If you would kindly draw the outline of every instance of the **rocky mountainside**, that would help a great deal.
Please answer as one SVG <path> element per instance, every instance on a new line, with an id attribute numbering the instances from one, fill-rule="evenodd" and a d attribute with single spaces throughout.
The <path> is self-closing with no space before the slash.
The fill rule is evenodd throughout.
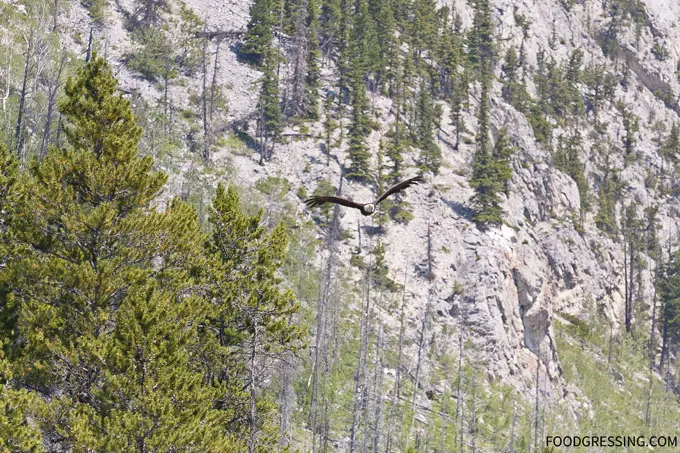
<path id="1" fill-rule="evenodd" d="M 467 433 L 480 433 L 479 448 L 485 451 L 524 435 L 526 449 L 548 434 L 563 430 L 574 435 L 606 426 L 608 434 L 623 434 L 616 427 L 677 430 L 677 406 L 676 350 L 662 315 L 668 306 L 658 283 L 677 247 L 680 216 L 679 187 L 674 158 L 664 153 L 673 130 L 680 122 L 680 4 L 675 0 L 492 0 L 491 7 L 495 53 L 489 96 L 490 133 L 494 143 L 504 127 L 512 144 L 512 177 L 502 198 L 503 223 L 482 229 L 473 220 L 472 187 L 482 83 L 471 80 L 468 103 L 462 110 L 463 134 L 460 142 L 450 102 L 437 100 L 441 114 L 434 137 L 443 159 L 437 172 L 425 171 L 426 183 L 411 188 L 403 194 L 413 215 L 409 222 L 390 221 L 378 229 L 379 220 L 345 208 L 339 210 L 339 239 L 329 241 L 331 217 L 306 208 L 300 198 L 329 183 L 354 200 L 372 200 L 378 188 L 371 182 L 340 178 L 348 164 L 348 140 L 328 149 L 325 112 L 315 121 L 288 121 L 269 161 L 261 163 L 257 148 L 257 116 L 262 70 L 238 54 L 250 19 L 251 3 L 242 1 L 188 0 L 182 7 L 194 13 L 200 32 L 228 32 L 223 39 L 195 40 L 211 56 L 208 82 L 219 86 L 225 105 L 209 160 L 200 158 L 200 114 L 189 114 L 205 81 L 199 68 L 177 77 L 165 93 L 162 78 L 151 81 L 128 63 L 141 46 L 124 24 L 139 6 L 132 0 L 105 3 L 103 19 L 95 25 L 87 5 L 75 2 L 60 6 L 57 19 L 62 44 L 76 56 L 88 52 L 88 32 L 92 29 L 93 45 L 114 66 L 121 88 L 153 125 L 151 113 L 161 111 L 169 98 L 174 138 L 162 154 L 145 134 L 146 150 L 170 176 L 161 203 L 181 195 L 202 210 L 220 180 L 233 184 L 267 210 L 266 221 L 284 217 L 303 243 L 293 248 L 299 252 L 310 246 L 304 265 L 316 269 L 318 293 L 298 291 L 303 321 L 309 324 L 308 348 L 289 371 L 296 383 L 288 430 L 292 445 L 304 452 L 320 447 L 309 418 L 320 308 L 322 289 L 334 293 L 322 310 L 339 303 L 338 335 L 368 336 L 364 359 L 366 386 L 373 385 L 368 407 L 382 412 L 373 426 L 367 409 L 357 423 L 388 433 L 388 405 L 397 401 L 393 384 L 398 378 L 409 382 L 415 422 L 404 428 L 416 451 L 433 451 L 438 426 L 458 426 L 461 389 L 459 357 L 474 370 L 463 381 L 466 415 L 475 410 L 475 392 L 486 392 L 487 410 L 523 413 L 515 434 L 515 418 L 466 421 Z M 521 81 L 529 98 L 558 106 L 560 95 L 575 89 L 584 109 L 574 116 L 540 115 L 507 99 L 509 49 L 522 55 Z M 373 126 L 367 139 L 371 169 L 380 169 L 378 150 L 389 135 L 398 109 L 386 90 L 367 91 Z M 593 363 L 614 391 L 629 395 L 633 416 L 620 424 L 597 425 L 595 421 L 609 407 L 621 408 L 585 383 L 584 363 Z M 295 38 L 281 32 L 273 41 L 285 58 L 278 69 L 282 96 L 289 96 L 295 69 Z M 352 412 L 355 366 L 351 360 L 338 360 L 332 388 L 348 399 L 339 405 Z M 334 53 L 321 60 L 321 101 L 338 91 L 338 61 Z M 476 2 L 445 0 L 436 4 L 460 16 L 461 36 L 474 28 Z M 394 288 L 367 289 L 376 258 L 371 252 L 380 243 L 384 248 L 384 264 Z M 346 424 L 332 420 L 326 437 L 339 452 L 354 448 L 349 415 Z M 412 147 L 403 157 L 404 177 L 423 172 L 418 151 Z M 565 163 L 566 143 L 578 134 L 577 150 L 566 161 L 578 162 L 576 174 Z M 21 1 L 4 1 L 18 22 L 27 8 Z M 163 15 L 180 17 L 180 2 L 172 2 Z M 577 78 L 566 83 L 570 62 L 577 61 Z M 345 353 L 361 357 L 361 343 L 351 343 Z M 296 288 L 298 271 L 292 267 L 286 282 Z M 502 430 L 504 442 L 482 442 Z M 379 357 L 380 343 L 389 345 L 390 356 Z M 331 290 L 325 272 L 340 281 Z M 650 399 L 659 412 L 649 416 Z M 333 131 L 336 142 L 347 132 Z M 544 135 L 541 117 L 551 133 Z M 655 404 L 669 398 L 669 407 Z"/>

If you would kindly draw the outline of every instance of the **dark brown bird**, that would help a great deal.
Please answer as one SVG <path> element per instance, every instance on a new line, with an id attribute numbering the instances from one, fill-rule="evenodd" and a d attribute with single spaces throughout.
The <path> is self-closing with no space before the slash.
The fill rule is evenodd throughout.
<path id="1" fill-rule="evenodd" d="M 319 206 L 325 203 L 333 203 L 357 209 L 365 216 L 369 216 L 374 214 L 376 209 L 376 205 L 382 201 L 387 197 L 391 195 L 399 192 L 413 185 L 424 181 L 423 176 L 417 176 L 401 182 L 391 187 L 385 192 L 379 196 L 377 200 L 372 203 L 366 204 L 362 204 L 343 198 L 332 196 L 314 196 L 307 199 L 304 202 L 309 208 Z"/>

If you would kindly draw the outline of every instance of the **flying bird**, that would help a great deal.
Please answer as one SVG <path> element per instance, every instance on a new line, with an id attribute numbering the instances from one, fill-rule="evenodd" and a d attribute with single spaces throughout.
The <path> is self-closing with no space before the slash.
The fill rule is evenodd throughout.
<path id="1" fill-rule="evenodd" d="M 313 196 L 305 200 L 305 203 L 309 208 L 319 206 L 325 203 L 333 203 L 357 209 L 365 216 L 370 216 L 374 214 L 376 209 L 376 205 L 383 201 L 386 197 L 399 192 L 413 185 L 424 181 L 423 176 L 417 176 L 401 182 L 391 187 L 381 195 L 373 203 L 365 204 L 357 203 L 348 199 L 332 196 Z"/>

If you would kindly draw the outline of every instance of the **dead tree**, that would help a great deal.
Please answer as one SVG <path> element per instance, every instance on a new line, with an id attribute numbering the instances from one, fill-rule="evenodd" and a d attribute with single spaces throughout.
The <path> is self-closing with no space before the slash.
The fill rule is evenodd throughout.
<path id="1" fill-rule="evenodd" d="M 210 91 L 209 114 L 209 126 L 211 134 L 211 140 L 214 139 L 213 134 L 213 127 L 214 123 L 213 118 L 215 99 L 217 87 L 217 78 L 219 67 L 219 55 L 221 44 L 221 40 L 218 40 L 216 44 L 216 48 L 214 60 L 214 64 Z"/>
<path id="2" fill-rule="evenodd" d="M 2 99 L 3 113 L 6 113 L 6 105 L 10 94 L 11 80 L 12 70 L 13 46 L 9 45 L 7 49 L 8 53 L 9 53 L 7 63 L 6 76 L 4 93 Z M 9 32 L 5 31 L 6 35 Z"/>
<path id="3" fill-rule="evenodd" d="M 256 371 L 255 367 L 257 342 L 258 340 L 258 318 L 257 320 L 260 304 L 260 298 L 258 297 L 256 305 L 255 312 L 252 317 L 253 325 L 253 333 L 250 360 L 250 379 L 249 386 L 250 406 L 249 429 L 249 453 L 255 453 L 255 439 L 257 430 L 256 411 L 256 394 L 255 379 Z"/>
<path id="4" fill-rule="evenodd" d="M 385 452 L 390 453 L 390 450 L 392 442 L 392 428 L 394 424 L 392 420 L 395 410 L 396 405 L 400 398 L 400 391 L 401 365 L 403 348 L 404 322 L 406 296 L 408 263 L 407 260 L 404 270 L 404 280 L 402 294 L 402 299 L 400 319 L 400 324 L 398 342 L 397 346 L 398 350 L 393 395 L 390 405 L 390 410 L 388 414 L 386 422 L 388 429 L 386 440 L 386 447 Z"/>
<path id="5" fill-rule="evenodd" d="M 459 422 L 460 424 L 460 442 L 461 450 L 462 452 L 464 438 L 463 431 L 463 418 L 464 406 L 463 408 L 462 377 L 463 347 L 463 328 L 462 323 L 459 323 L 459 340 L 458 363 L 456 396 L 457 400 L 456 405 L 456 415 L 455 420 L 457 429 Z"/>
<path id="6" fill-rule="evenodd" d="M 649 384 L 645 416 L 645 424 L 648 428 L 650 425 L 651 413 L 651 404 L 653 385 L 653 371 L 655 363 L 655 359 L 656 337 L 655 333 L 656 327 L 657 295 L 657 290 L 659 283 L 659 273 L 662 266 L 662 253 L 657 248 L 657 262 L 655 268 L 653 291 L 653 305 L 650 331 L 649 352 L 649 365 L 648 374 Z"/>
<path id="7" fill-rule="evenodd" d="M 308 47 L 307 38 L 308 0 L 299 0 L 293 40 L 293 72 L 291 84 L 291 93 L 287 100 L 283 103 L 285 112 L 289 116 L 299 116 L 305 112 L 304 100 L 303 100 L 305 89 L 305 78 L 307 71 L 307 57 Z"/>
<path id="8" fill-rule="evenodd" d="M 203 71 L 202 80 L 202 114 L 204 138 L 203 158 L 204 162 L 208 162 L 210 158 L 210 143 L 208 122 L 207 101 L 207 71 L 208 73 L 207 64 L 207 53 L 208 39 L 204 37 L 202 48 L 202 73 Z M 204 30 L 207 25 L 206 23 Z"/>
<path id="9" fill-rule="evenodd" d="M 376 346 L 375 350 L 376 354 L 374 377 L 375 375 L 374 391 L 376 395 L 375 411 L 374 416 L 373 448 L 373 452 L 379 452 L 380 436 L 380 421 L 382 414 L 382 403 L 383 399 L 382 390 L 383 375 L 382 334 L 382 327 L 379 326 L 377 330 Z"/>
<path id="10" fill-rule="evenodd" d="M 67 53 L 63 50 L 60 58 L 58 67 L 53 76 L 48 80 L 47 95 L 47 100 L 48 100 L 46 117 L 42 140 L 39 154 L 40 158 L 44 158 L 46 154 L 48 145 L 50 140 L 55 106 L 56 102 L 56 95 L 58 90 L 61 85 L 61 76 L 67 60 Z"/>
<path id="11" fill-rule="evenodd" d="M 507 450 L 511 452 L 514 451 L 514 441 L 515 431 L 517 416 L 517 406 L 516 395 L 514 395 L 513 400 L 513 412 L 511 429 L 510 438 L 510 443 L 509 450 Z"/>
<path id="12" fill-rule="evenodd" d="M 473 375 L 472 382 L 472 405 L 471 412 L 472 410 L 471 419 L 471 426 L 472 438 L 471 442 L 472 452 L 476 453 L 477 426 L 476 400 L 476 396 L 477 380 Z"/>
<path id="13" fill-rule="evenodd" d="M 316 451 L 317 426 L 318 416 L 319 370 L 325 347 L 326 308 L 330 294 L 332 282 L 332 276 L 335 263 L 335 250 L 337 233 L 339 226 L 339 218 L 340 210 L 335 204 L 332 219 L 330 225 L 330 231 L 327 237 L 326 247 L 329 252 L 324 283 L 320 288 L 320 292 L 317 307 L 315 342 L 315 346 L 313 352 L 313 358 L 311 382 L 312 387 L 311 391 L 310 406 L 307 423 L 311 430 L 313 435 L 312 446 L 312 452 Z M 338 196 L 342 191 L 342 186 L 343 180 L 341 175 Z"/>
<path id="14" fill-rule="evenodd" d="M 361 396 L 365 389 L 365 366 L 368 349 L 368 340 L 370 325 L 369 313 L 371 308 L 370 299 L 370 292 L 372 275 L 373 259 L 373 253 L 369 257 L 369 265 L 367 269 L 367 275 L 364 293 L 365 293 L 360 326 L 360 344 L 358 362 L 354 378 L 355 382 L 352 424 L 350 434 L 350 453 L 354 452 L 356 446 L 359 422 L 359 415 L 361 411 L 363 402 Z"/>
<path id="15" fill-rule="evenodd" d="M 22 151 L 23 145 L 23 123 L 25 112 L 28 78 L 29 78 L 30 62 L 33 51 L 35 30 L 31 27 L 30 34 L 28 37 L 24 35 L 24 39 L 26 43 L 26 53 L 22 85 L 20 96 L 16 127 L 15 130 L 15 140 L 17 156 L 23 159 Z"/>
<path id="16" fill-rule="evenodd" d="M 536 382 L 535 387 L 536 387 L 535 400 L 535 411 L 534 424 L 535 422 L 534 431 L 534 451 L 538 451 L 539 446 L 538 442 L 539 442 L 539 407 L 540 402 L 539 397 L 539 383 L 540 365 L 540 361 L 537 360 L 536 378 Z"/>
<path id="17" fill-rule="evenodd" d="M 416 410 L 416 399 L 418 394 L 418 390 L 420 382 L 420 374 L 421 370 L 423 353 L 427 346 L 426 343 L 426 332 L 428 325 L 428 320 L 430 308 L 430 301 L 427 302 L 424 313 L 421 325 L 420 333 L 418 341 L 418 347 L 416 367 L 414 382 L 414 391 L 411 406 L 412 412 L 412 416 L 409 427 L 412 427 L 414 422 Z"/>

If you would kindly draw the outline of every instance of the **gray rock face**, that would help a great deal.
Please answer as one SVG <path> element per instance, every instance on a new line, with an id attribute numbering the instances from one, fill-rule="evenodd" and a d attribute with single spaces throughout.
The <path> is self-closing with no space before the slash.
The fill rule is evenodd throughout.
<path id="1" fill-rule="evenodd" d="M 447 105 L 442 105 L 444 115 L 438 141 L 445 161 L 438 176 L 428 175 L 428 183 L 409 190 L 406 198 L 412 205 L 414 218 L 408 225 L 390 223 L 382 240 L 388 251 L 385 258 L 395 281 L 407 270 L 409 337 L 415 338 L 416 328 L 429 300 L 442 316 L 435 318 L 432 328 L 436 332 L 449 325 L 463 330 L 474 345 L 474 358 L 486 366 L 490 375 L 525 390 L 538 365 L 549 375 L 553 393 L 580 400 L 578 389 L 566 388 L 561 375 L 559 352 L 556 348 L 552 322 L 558 312 L 587 318 L 593 305 L 611 321 L 614 331 L 623 328 L 623 252 L 621 242 L 610 239 L 596 227 L 594 219 L 602 176 L 602 158 L 594 149 L 605 142 L 620 148 L 624 134 L 621 117 L 612 103 L 604 103 L 599 120 L 608 124 L 604 138 L 594 133 L 592 113 L 576 126 L 584 137 L 579 157 L 584 164 L 594 207 L 586 214 L 581 233 L 572 224 L 582 202 L 575 181 L 554 167 L 550 151 L 537 143 L 526 117 L 502 101 L 499 81 L 494 81 L 491 118 L 494 134 L 505 125 L 517 150 L 512 159 L 514 174 L 504 206 L 507 224 L 481 232 L 470 220 L 472 189 L 467 185 L 475 144 L 462 144 L 457 152 L 449 145 L 454 134 Z M 643 0 L 648 14 L 648 24 L 637 38 L 632 30 L 623 30 L 619 39 L 624 55 L 615 65 L 631 69 L 627 87 L 618 84 L 615 95 L 641 120 L 635 151 L 638 159 L 626 164 L 619 154 L 611 154 L 611 165 L 619 170 L 624 185 L 619 206 L 637 202 L 640 217 L 645 207 L 658 206 L 659 237 L 677 236 L 680 207 L 674 198 L 660 195 L 645 182 L 648 172 L 656 173 L 662 165 L 650 127 L 660 120 L 667 128 L 678 121 L 677 106 L 666 107 L 650 89 L 667 89 L 680 93 L 677 71 L 680 58 L 680 4 L 677 0 Z M 535 68 L 538 50 L 545 49 L 562 65 L 574 49 L 582 48 L 587 65 L 600 63 L 614 70 L 614 63 L 604 57 L 595 37 L 608 25 L 600 0 L 578 1 L 567 11 L 558 0 L 495 0 L 493 12 L 501 57 L 509 46 L 519 47 L 523 37 L 514 15 L 524 15 L 532 23 L 524 45 L 529 66 Z M 234 180 L 247 188 L 265 176 L 282 176 L 294 184 L 288 199 L 299 204 L 293 193 L 301 185 L 311 192 L 322 178 L 337 182 L 346 149 L 336 150 L 328 166 L 316 139 L 278 145 L 272 162 L 261 168 L 252 155 L 232 154 L 225 148 L 213 157 L 217 165 L 228 161 L 235 170 Z M 236 61 L 233 52 L 225 52 L 219 77 L 226 90 L 232 118 L 249 115 L 256 109 L 258 72 Z M 214 28 L 242 29 L 248 21 L 248 2 L 189 0 L 187 4 Z M 126 45 L 120 14 L 113 6 L 104 31 L 113 60 L 120 58 Z M 392 119 L 390 100 L 373 93 L 369 97 L 381 126 L 369 136 L 370 148 L 376 150 Z M 434 282 L 428 283 L 415 269 L 425 258 L 428 227 L 432 238 Z M 343 210 L 342 228 L 352 231 L 372 224 L 355 210 Z M 159 93 L 121 69 L 122 85 L 139 88 L 146 99 L 158 98 Z M 344 181 L 343 193 L 355 199 L 372 199 L 370 187 Z M 480 92 L 477 84 L 471 90 L 471 104 L 462 121 L 470 128 L 474 127 Z M 472 24 L 472 11 L 465 1 L 441 1 L 461 14 L 465 28 Z M 648 260 L 648 268 L 642 270 L 643 296 L 638 303 L 648 305 L 654 261 Z M 339 259 L 346 264 L 357 244 L 351 241 L 340 245 Z M 74 4 L 69 16 L 74 28 L 84 20 L 83 9 Z M 661 62 L 650 51 L 656 42 L 664 45 L 669 55 Z M 324 85 L 333 86 L 334 68 L 324 66 Z M 394 327 L 397 314 L 380 312 L 384 324 Z M 182 179 L 180 174 L 173 180 L 167 196 L 179 191 Z M 187 88 L 183 88 L 172 96 L 181 108 Z M 310 126 L 310 133 L 322 134 L 321 123 Z M 282 80 L 290 75 L 292 68 L 283 65 Z M 569 132 L 556 124 L 554 136 Z M 407 156 L 405 164 L 415 166 L 415 156 Z M 528 88 L 535 97 L 535 86 L 529 77 Z M 500 60 L 495 75 L 500 77 Z M 298 215 L 307 212 L 300 206 Z"/>

